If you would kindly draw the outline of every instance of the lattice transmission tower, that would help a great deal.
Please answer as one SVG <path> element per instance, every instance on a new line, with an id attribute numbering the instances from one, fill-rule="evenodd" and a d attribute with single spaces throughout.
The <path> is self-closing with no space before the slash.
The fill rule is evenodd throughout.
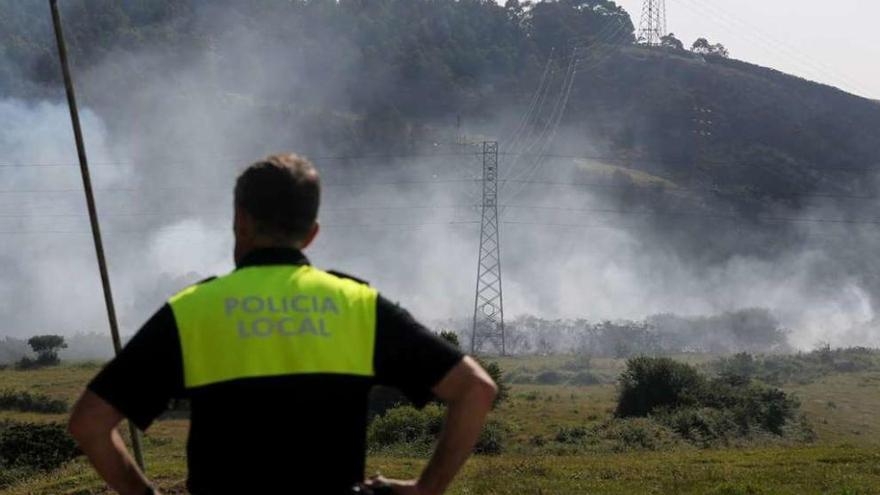
<path id="1" fill-rule="evenodd" d="M 639 43 L 655 46 L 660 45 L 663 37 L 667 35 L 665 0 L 644 0 L 642 8 L 640 24 L 638 32 L 638 39 Z"/>
<path id="2" fill-rule="evenodd" d="M 497 142 L 483 142 L 482 147 L 483 172 L 482 177 L 482 218 L 473 323 L 471 345 L 471 352 L 475 354 L 490 346 L 502 355 L 506 353 L 505 343 L 499 224 L 498 213 L 498 154 L 499 148 Z"/>

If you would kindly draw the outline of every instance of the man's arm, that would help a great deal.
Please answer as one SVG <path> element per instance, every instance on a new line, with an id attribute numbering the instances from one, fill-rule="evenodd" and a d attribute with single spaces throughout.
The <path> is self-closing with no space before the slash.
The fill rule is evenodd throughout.
<path id="1" fill-rule="evenodd" d="M 101 477 L 115 490 L 122 495 L 143 495 L 150 492 L 150 483 L 134 462 L 116 428 L 124 418 L 120 412 L 93 392 L 86 390 L 76 404 L 69 420 L 68 430 Z"/>
<path id="2" fill-rule="evenodd" d="M 69 430 L 97 471 L 113 489 L 122 494 L 142 495 L 147 492 L 147 480 L 137 468 L 115 428 L 125 417 L 144 431 L 166 409 L 171 398 L 183 394 L 182 361 L 176 324 L 171 308 L 166 304 L 149 319 L 115 358 L 108 363 L 91 381 L 75 406 L 69 421 Z"/>
<path id="3" fill-rule="evenodd" d="M 418 480 L 408 481 L 377 479 L 376 483 L 385 483 L 391 486 L 395 493 L 401 495 L 438 495 L 444 492 L 471 453 L 497 393 L 497 386 L 482 367 L 469 357 L 465 357 L 432 389 L 435 395 L 446 402 L 447 406 L 446 420 L 434 453 Z"/>

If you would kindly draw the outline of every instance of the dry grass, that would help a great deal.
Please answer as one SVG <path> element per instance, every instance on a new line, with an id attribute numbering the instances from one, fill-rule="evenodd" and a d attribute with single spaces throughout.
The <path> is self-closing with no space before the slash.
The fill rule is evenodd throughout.
<path id="1" fill-rule="evenodd" d="M 832 375 L 808 385 L 784 387 L 801 398 L 803 409 L 819 436 L 815 444 L 784 447 L 780 445 L 708 450 L 684 449 L 667 452 L 637 452 L 572 455 L 548 455 L 545 450 L 530 450 L 530 440 L 536 436 L 551 438 L 560 427 L 585 426 L 606 420 L 614 406 L 615 389 L 613 385 L 576 386 L 540 385 L 513 385 L 510 399 L 492 414 L 510 425 L 507 454 L 472 458 L 450 493 L 457 494 L 715 494 L 719 495 L 758 494 L 880 494 L 880 414 L 880 373 L 857 373 Z M 145 438 L 148 472 L 168 493 L 184 493 L 186 420 L 158 421 Z M 27 372 L 0 370 L 0 382 L 11 388 L 34 391 L 72 402 L 97 367 L 68 365 L 59 368 Z M 89 494 L 108 493 L 82 458 L 58 470 L 7 488 L 3 493 L 12 495 L 35 494 Z M 377 470 L 388 476 L 415 476 L 426 460 L 395 457 L 371 457 L 368 462 L 370 474 Z M 571 359 L 564 356 L 500 359 L 505 370 L 517 367 L 534 370 L 558 368 Z M 64 416 L 0 412 L 0 419 L 39 421 L 63 421 Z M 619 360 L 592 360 L 597 373 L 622 369 Z M 689 362 L 705 362 L 708 357 L 688 356 Z"/>

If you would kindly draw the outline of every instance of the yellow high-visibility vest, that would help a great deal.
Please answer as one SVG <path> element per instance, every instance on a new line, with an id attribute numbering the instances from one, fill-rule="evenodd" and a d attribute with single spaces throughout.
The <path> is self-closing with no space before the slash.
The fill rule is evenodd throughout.
<path id="1" fill-rule="evenodd" d="M 193 388 L 237 379 L 320 373 L 373 376 L 377 291 L 364 284 L 336 276 L 307 265 L 268 265 L 245 267 L 217 279 L 187 288 L 169 300 L 177 324 L 182 351 L 185 387 Z"/>

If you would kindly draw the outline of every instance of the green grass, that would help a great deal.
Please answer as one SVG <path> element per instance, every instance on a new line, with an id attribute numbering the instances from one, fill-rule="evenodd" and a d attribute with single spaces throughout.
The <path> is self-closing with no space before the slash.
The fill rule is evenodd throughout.
<path id="1" fill-rule="evenodd" d="M 531 440 L 538 435 L 550 440 L 561 427 L 592 426 L 608 419 L 613 409 L 616 391 L 614 385 L 573 386 L 553 385 L 513 385 L 510 398 L 492 414 L 511 428 L 505 453 L 497 456 L 477 456 L 471 459 L 451 490 L 452 494 L 710 494 L 722 495 L 769 494 L 820 494 L 839 495 L 880 493 L 880 403 L 880 372 L 833 374 L 810 384 L 784 386 L 802 401 L 802 409 L 819 436 L 813 444 L 764 444 L 733 448 L 702 450 L 693 447 L 651 452 L 587 452 L 573 456 L 560 448 L 560 455 L 549 454 L 553 449 L 532 447 Z M 184 493 L 186 420 L 158 421 L 144 439 L 148 474 L 168 493 Z M 63 367 L 28 372 L 0 370 L 0 383 L 13 389 L 37 392 L 72 403 L 85 384 L 98 370 L 96 365 Z M 3 494 L 88 494 L 109 493 L 82 457 L 53 472 L 41 475 L 7 488 Z M 426 460 L 383 455 L 368 459 L 368 475 L 380 470 L 385 476 L 414 477 Z M 505 371 L 518 367 L 529 370 L 557 369 L 572 359 L 565 356 L 498 359 Z M 66 416 L 0 411 L 0 420 L 63 421 Z M 622 370 L 622 360 L 593 359 L 590 370 L 602 373 Z M 712 357 L 689 355 L 686 360 L 699 365 Z"/>

